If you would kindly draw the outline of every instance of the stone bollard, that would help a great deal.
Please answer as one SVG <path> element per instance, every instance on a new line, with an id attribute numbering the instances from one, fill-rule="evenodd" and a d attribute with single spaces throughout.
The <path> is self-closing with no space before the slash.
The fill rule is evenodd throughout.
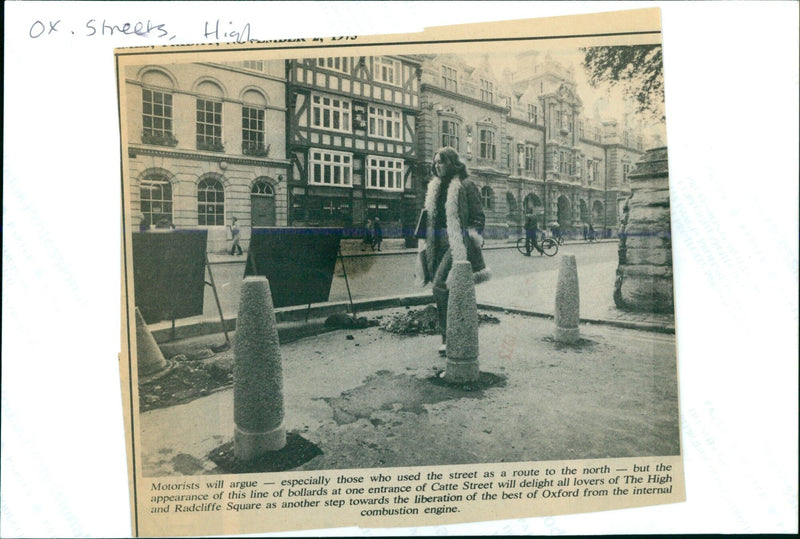
<path id="1" fill-rule="evenodd" d="M 626 203 L 621 224 L 619 250 L 619 261 L 613 297 L 617 308 L 642 312 L 674 312 L 674 302 L 669 189 L 668 156 L 667 148 L 654 148 L 647 151 L 629 176 L 632 194 Z"/>
<path id="2" fill-rule="evenodd" d="M 579 289 L 575 255 L 563 255 L 558 276 L 555 304 L 555 320 L 556 326 L 554 339 L 558 342 L 572 344 L 579 340 Z"/>
<path id="3" fill-rule="evenodd" d="M 244 279 L 241 290 L 240 304 L 237 321 L 234 348 L 235 365 L 234 370 L 234 455 L 239 462 L 253 461 L 269 452 L 282 449 L 286 444 L 286 435 L 283 423 L 284 415 L 282 366 L 276 322 L 268 280 L 263 276 L 251 276 Z"/>
<path id="4" fill-rule="evenodd" d="M 168 364 L 150 331 L 138 307 L 135 308 L 136 330 L 137 360 L 137 367 L 139 376 L 143 378 L 151 376 L 167 368 Z"/>
<path id="5" fill-rule="evenodd" d="M 448 382 L 458 384 L 477 381 L 479 376 L 478 354 L 479 350 L 478 331 L 478 317 L 473 275 L 470 261 L 458 261 L 451 268 L 449 297 L 447 313 L 446 348 L 447 363 L 444 378 Z"/>

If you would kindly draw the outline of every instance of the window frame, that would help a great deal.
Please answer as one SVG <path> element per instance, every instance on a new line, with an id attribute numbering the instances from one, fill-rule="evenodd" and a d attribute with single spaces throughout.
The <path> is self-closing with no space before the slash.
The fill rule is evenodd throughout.
<path id="1" fill-rule="evenodd" d="M 245 155 L 266 155 L 266 109 L 259 107 L 255 107 L 244 104 L 242 108 L 242 153 Z M 246 117 L 246 111 L 251 111 L 257 113 L 257 118 Z M 250 133 L 255 134 L 257 139 L 253 140 L 247 136 Z M 252 121 L 257 123 L 255 129 L 249 125 Z"/>
<path id="2" fill-rule="evenodd" d="M 222 101 L 198 97 L 196 100 L 196 113 L 195 120 L 197 149 L 223 151 L 223 132 Z M 213 110 L 209 111 L 206 107 L 201 109 L 201 103 L 206 104 L 211 104 Z M 210 127 L 212 131 L 211 135 L 205 133 Z M 212 122 L 207 121 L 210 117 L 207 115 L 211 115 Z M 203 115 L 202 119 L 198 116 Z M 215 122 L 218 118 L 219 122 Z"/>
<path id="3" fill-rule="evenodd" d="M 243 63 L 243 68 L 258 72 L 264 72 L 264 60 L 244 60 Z"/>
<path id="4" fill-rule="evenodd" d="M 405 164 L 403 159 L 377 155 L 367 155 L 365 159 L 366 165 L 365 187 L 368 189 L 375 189 L 383 191 L 400 192 L 404 191 L 404 186 Z M 385 180 L 386 186 L 374 185 L 379 183 L 381 179 L 379 176 L 382 171 L 386 173 Z M 394 174 L 394 183 L 400 185 L 389 186 L 389 178 L 390 174 Z M 380 165 L 379 161 L 385 161 L 386 165 Z M 373 184 L 373 172 L 375 172 L 375 184 Z M 393 163 L 393 166 L 388 166 L 389 162 Z"/>
<path id="5" fill-rule="evenodd" d="M 535 178 L 537 174 L 537 164 L 536 153 L 537 145 L 533 144 L 526 143 L 524 146 L 524 163 L 523 170 L 526 172 L 530 172 Z"/>
<path id="6" fill-rule="evenodd" d="M 352 134 L 352 101 L 341 97 L 322 93 L 313 93 L 311 96 L 311 106 L 309 107 L 311 116 L 309 126 L 314 129 Z M 333 127 L 335 115 L 338 114 L 340 128 Z M 325 115 L 327 110 L 330 126 L 324 126 Z M 337 100 L 341 104 L 337 106 L 334 104 Z M 328 104 L 323 103 L 328 100 Z"/>
<path id="7" fill-rule="evenodd" d="M 460 129 L 461 123 L 451 118 L 441 118 L 440 131 L 442 147 L 453 147 L 457 152 L 460 151 Z M 445 132 L 445 123 L 449 124 L 454 128 L 452 132 Z M 451 144 L 453 140 L 455 140 L 455 144 Z"/>
<path id="8" fill-rule="evenodd" d="M 443 89 L 454 92 L 458 92 L 458 70 L 452 67 L 442 63 L 442 85 Z M 452 77 L 448 77 L 448 75 L 452 75 Z"/>
<path id="9" fill-rule="evenodd" d="M 373 57 L 373 77 L 375 81 L 397 87 L 402 87 L 402 65 L 400 61 L 384 56 Z M 391 80 L 387 80 L 386 76 L 389 71 L 392 73 Z"/>
<path id="10" fill-rule="evenodd" d="M 158 221 L 153 219 L 153 215 L 159 215 L 159 221 L 161 216 L 168 215 L 171 224 L 173 221 L 173 211 L 174 207 L 172 185 L 169 179 L 162 174 L 149 174 L 139 183 L 140 205 L 140 211 L 143 216 L 148 216 L 149 223 L 155 227 Z M 156 186 L 160 186 L 160 192 L 162 196 L 158 198 L 144 196 L 143 190 L 147 189 L 152 193 Z M 152 211 L 152 204 L 155 202 L 162 204 L 162 211 L 156 213 Z M 163 211 L 163 206 L 169 204 L 169 211 Z M 143 209 L 146 202 L 149 207 L 149 212 Z M 163 194 L 168 191 L 168 197 Z"/>
<path id="11" fill-rule="evenodd" d="M 480 79 L 480 83 L 481 101 L 489 103 L 494 103 L 494 86 L 493 82 L 487 79 Z"/>
<path id="12" fill-rule="evenodd" d="M 210 227 L 217 226 L 225 226 L 225 187 L 223 183 L 219 178 L 213 177 L 206 177 L 197 182 L 197 214 L 198 226 Z M 210 201 L 206 198 L 209 192 L 218 193 L 222 196 L 220 200 L 215 199 Z M 212 212 L 206 211 L 201 211 L 201 206 L 214 207 L 220 210 Z M 214 183 L 219 186 L 219 189 L 211 189 L 203 186 L 205 184 L 211 187 Z M 215 216 L 214 223 L 208 223 L 208 216 Z"/>
<path id="13" fill-rule="evenodd" d="M 354 62 L 352 61 L 352 57 L 347 56 L 343 57 L 320 57 L 316 58 L 315 66 L 345 74 L 351 74 L 352 72 Z M 339 66 L 334 65 L 338 62 L 342 64 Z"/>
<path id="14" fill-rule="evenodd" d="M 353 188 L 353 153 L 317 148 L 310 148 L 308 156 L 308 184 L 335 187 Z M 325 166 L 330 166 L 330 182 L 324 181 L 325 171 Z M 340 169 L 339 177 L 341 183 L 335 183 L 335 169 Z M 320 174 L 324 179 L 318 179 L 315 165 L 319 165 L 320 169 Z M 325 160 L 326 155 L 331 156 L 330 160 Z M 321 158 L 316 158 L 314 154 L 319 154 Z M 336 157 L 339 157 L 339 162 L 336 161 Z"/>
<path id="15" fill-rule="evenodd" d="M 494 130 L 488 128 L 480 127 L 479 130 L 479 153 L 478 151 L 479 158 L 495 161 L 496 159 L 496 134 Z M 484 140 L 484 134 L 489 134 L 488 141 Z M 483 151 L 485 147 L 487 151 Z M 487 155 L 491 152 L 491 156 Z"/>
<path id="16" fill-rule="evenodd" d="M 490 211 L 494 209 L 494 193 L 493 189 L 489 186 L 482 186 L 480 191 L 481 199 L 482 206 L 484 210 L 490 210 Z"/>
<path id="17" fill-rule="evenodd" d="M 162 89 L 142 87 L 142 138 L 144 143 L 167 145 L 174 140 L 173 121 L 173 115 L 174 109 L 172 92 L 169 92 Z M 156 114 L 155 109 L 161 106 L 163 114 Z M 160 94 L 162 101 L 161 103 L 156 102 L 155 96 Z M 160 122 L 163 127 L 156 127 L 153 125 Z M 150 93 L 150 100 L 146 99 L 146 93 Z M 149 122 L 151 127 L 146 127 Z M 149 106 L 150 112 L 147 112 Z"/>
<path id="18" fill-rule="evenodd" d="M 535 124 L 538 124 L 538 106 L 529 102 L 527 106 L 528 110 L 528 122 Z"/>
<path id="19" fill-rule="evenodd" d="M 403 142 L 403 121 L 402 112 L 398 109 L 374 104 L 370 104 L 367 109 L 368 126 L 367 130 L 369 137 L 379 138 Z M 397 136 L 389 136 L 385 134 L 380 134 L 376 131 L 382 130 L 384 133 L 388 131 L 387 126 L 392 126 Z M 392 114 L 391 118 L 388 114 Z"/>

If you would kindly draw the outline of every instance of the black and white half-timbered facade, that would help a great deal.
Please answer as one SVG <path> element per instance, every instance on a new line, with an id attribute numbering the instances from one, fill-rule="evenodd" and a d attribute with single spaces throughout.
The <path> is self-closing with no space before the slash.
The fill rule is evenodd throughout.
<path id="1" fill-rule="evenodd" d="M 419 62 L 412 57 L 404 56 L 346 57 L 311 58 L 287 61 L 287 155 L 291 161 L 289 180 L 289 226 L 341 226 L 351 229 L 361 228 L 367 219 L 380 217 L 385 236 L 401 237 L 414 224 L 420 196 L 417 177 L 419 164 L 416 148 L 415 121 L 419 108 Z"/>

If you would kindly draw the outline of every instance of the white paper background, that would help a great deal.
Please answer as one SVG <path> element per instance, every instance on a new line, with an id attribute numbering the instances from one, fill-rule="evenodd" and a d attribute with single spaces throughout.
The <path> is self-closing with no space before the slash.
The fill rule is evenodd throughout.
<path id="1" fill-rule="evenodd" d="M 2 408 L 1 536 L 129 536 L 131 531 L 117 354 L 119 350 L 120 166 L 113 47 L 142 45 L 142 37 L 87 36 L 86 21 L 152 21 L 166 24 L 176 43 L 204 42 L 204 21 L 250 22 L 254 39 L 412 32 L 427 26 L 619 10 L 658 6 L 662 7 L 683 436 L 688 501 L 684 504 L 591 514 L 419 529 L 317 531 L 316 535 L 685 533 L 690 532 L 797 532 L 798 384 L 797 380 L 798 156 L 798 3 L 599 2 L 347 3 L 127 3 L 23 3 L 5 3 Z M 45 34 L 34 39 L 29 36 L 36 19 L 44 22 Z M 48 20 L 60 20 L 58 31 L 48 34 Z"/>

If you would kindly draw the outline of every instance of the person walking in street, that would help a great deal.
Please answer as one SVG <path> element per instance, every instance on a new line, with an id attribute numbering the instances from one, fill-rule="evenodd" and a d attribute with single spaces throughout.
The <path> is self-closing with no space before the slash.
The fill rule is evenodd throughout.
<path id="1" fill-rule="evenodd" d="M 376 246 L 377 251 L 381 251 L 382 237 L 382 229 L 379 217 L 376 216 L 373 222 L 373 243 L 374 247 L 373 249 L 374 251 Z"/>
<path id="2" fill-rule="evenodd" d="M 425 239 L 419 242 L 416 275 L 417 285 L 431 283 L 438 314 L 438 324 L 442 337 L 442 345 L 439 349 L 440 356 L 445 354 L 447 311 L 449 292 L 447 280 L 454 261 L 469 261 L 472 267 L 475 284 L 488 280 L 491 274 L 485 263 L 481 250 L 483 243 L 482 235 L 485 223 L 485 217 L 478 188 L 468 177 L 467 169 L 453 148 L 445 147 L 435 153 L 432 166 L 432 178 L 428 184 L 424 205 L 428 215 Z"/>
<path id="3" fill-rule="evenodd" d="M 534 247 L 542 254 L 544 253 L 538 245 L 537 238 L 538 224 L 536 218 L 532 215 L 528 215 L 526 218 L 524 228 L 525 226 L 526 242 L 525 247 L 526 251 L 524 255 L 529 257 Z"/>
<path id="4" fill-rule="evenodd" d="M 232 217 L 232 221 L 230 227 L 231 235 L 233 242 L 230 253 L 232 256 L 235 252 L 239 256 L 243 254 L 243 252 L 240 243 L 240 230 L 238 224 L 238 220 L 236 217 Z"/>
<path id="5" fill-rule="evenodd" d="M 363 235 L 362 246 L 361 250 L 365 251 L 367 246 L 374 251 L 372 229 L 373 225 L 371 219 L 367 219 L 364 229 Z"/>

